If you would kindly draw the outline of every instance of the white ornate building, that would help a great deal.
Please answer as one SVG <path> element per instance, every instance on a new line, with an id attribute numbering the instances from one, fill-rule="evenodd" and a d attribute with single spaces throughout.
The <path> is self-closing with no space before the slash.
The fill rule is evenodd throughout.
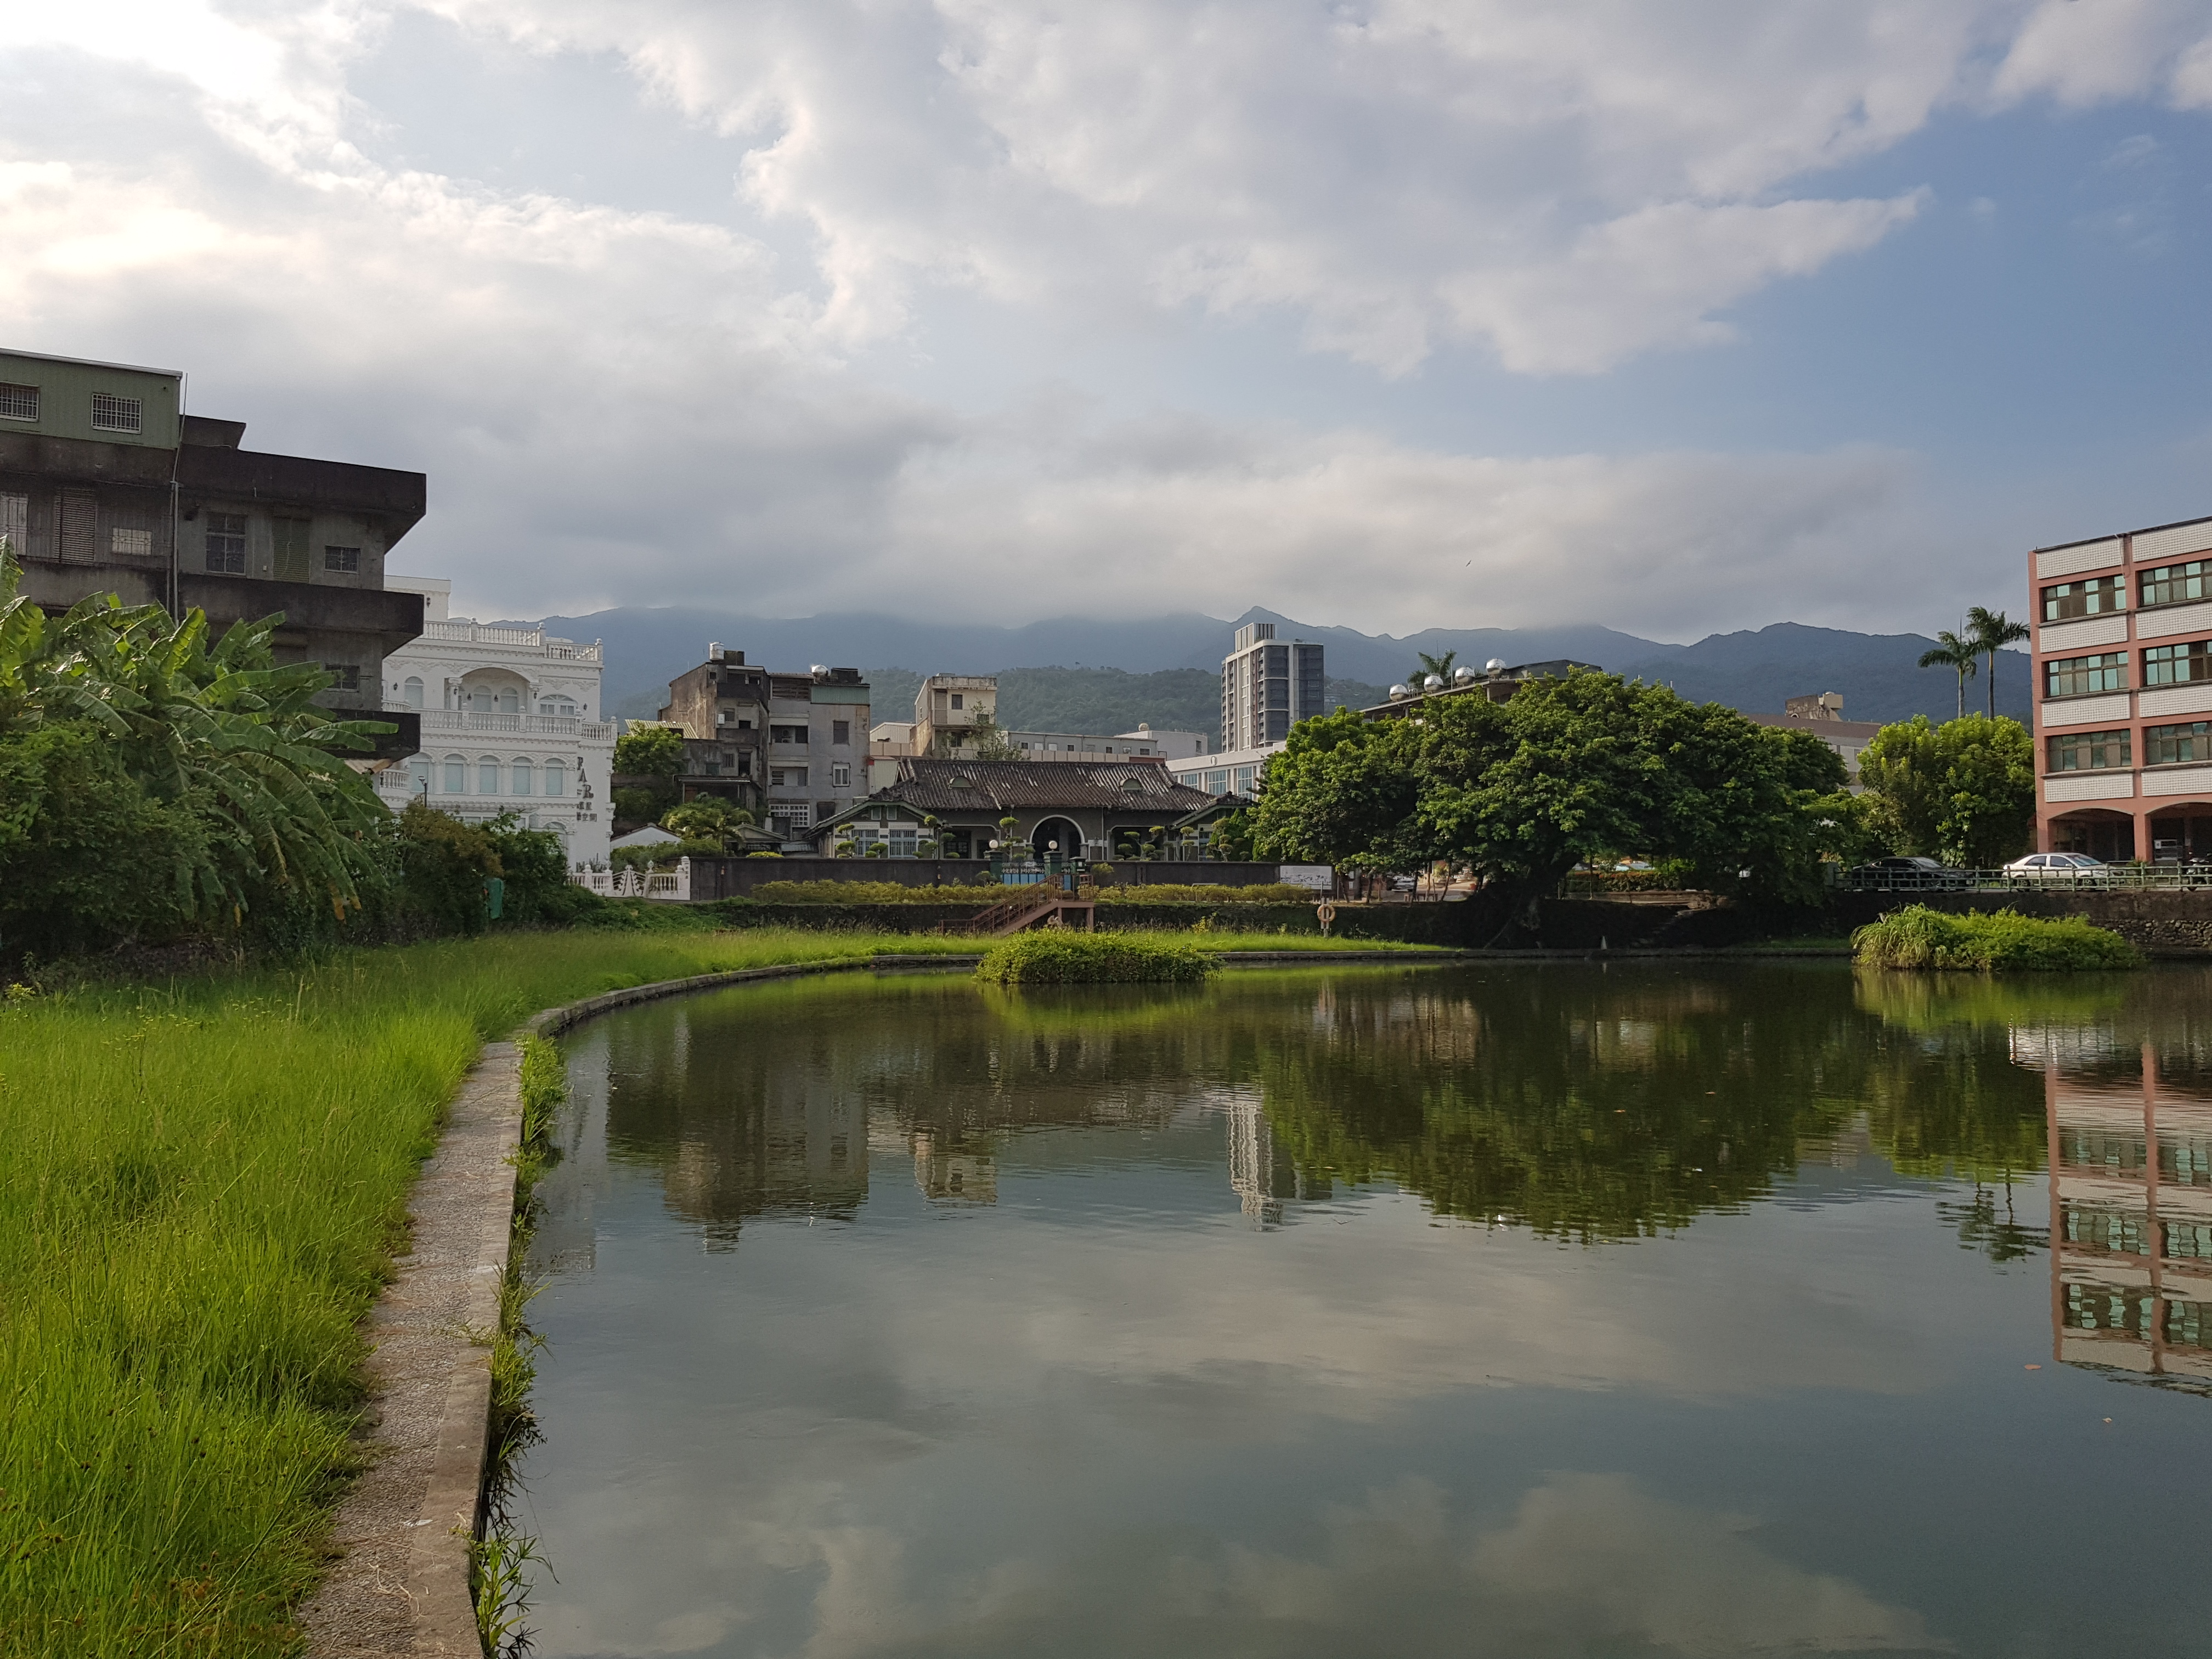
<path id="1" fill-rule="evenodd" d="M 601 717 L 602 647 L 550 637 L 538 629 L 492 627 L 448 616 L 449 580 L 387 576 L 386 587 L 424 595 L 424 626 L 420 637 L 385 657 L 383 705 L 422 712 L 422 751 L 375 775 L 380 794 L 396 811 L 415 795 L 464 822 L 479 822 L 511 811 L 526 827 L 556 831 L 566 843 L 571 866 L 604 863 L 609 857 L 611 767 L 616 724 Z"/>

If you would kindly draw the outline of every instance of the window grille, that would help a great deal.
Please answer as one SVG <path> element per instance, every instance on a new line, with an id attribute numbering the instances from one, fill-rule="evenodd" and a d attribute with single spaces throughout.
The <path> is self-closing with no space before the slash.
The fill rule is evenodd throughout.
<path id="1" fill-rule="evenodd" d="M 2087 770 L 2127 767 L 2130 764 L 2130 732 L 2125 729 L 2053 736 L 2048 739 L 2049 769 L 2053 772 Z"/>
<path id="2" fill-rule="evenodd" d="M 2154 568 L 2141 574 L 2140 604 L 2145 607 L 2204 599 L 2212 589 L 2212 561 L 2200 559 Z"/>
<path id="3" fill-rule="evenodd" d="M 356 693 L 360 688 L 360 667 L 356 665 L 326 661 L 323 665 L 324 671 L 331 677 L 333 683 L 330 690 Z"/>
<path id="4" fill-rule="evenodd" d="M 116 527 L 111 530 L 111 555 L 131 556 L 149 556 L 154 552 L 151 530 Z"/>
<path id="5" fill-rule="evenodd" d="M 2212 722 L 2199 721 L 2148 726 L 2144 731 L 2146 764 L 2154 766 L 2212 761 Z"/>
<path id="6" fill-rule="evenodd" d="M 246 569 L 246 547 L 247 520 L 245 514 L 211 513 L 207 514 L 204 550 L 206 569 L 211 573 L 244 574 Z"/>
<path id="7" fill-rule="evenodd" d="M 848 744 L 850 741 L 850 722 L 847 720 L 836 720 L 832 722 L 832 740 L 834 744 L 841 745 Z"/>
<path id="8" fill-rule="evenodd" d="M 91 398 L 91 426 L 95 430 L 138 434 L 142 429 L 142 400 L 94 392 Z"/>
<path id="9" fill-rule="evenodd" d="M 2051 661 L 2045 664 L 2046 696 L 2057 697 L 2116 691 L 2124 689 L 2125 653 L 2108 653 Z"/>
<path id="10" fill-rule="evenodd" d="M 2212 679 L 2212 640 L 2148 647 L 2143 653 L 2143 685 L 2151 686 L 2181 684 Z"/>
<path id="11" fill-rule="evenodd" d="M 0 493 L 0 536 L 8 541 L 13 552 L 20 557 L 28 555 L 28 495 Z"/>
<path id="12" fill-rule="evenodd" d="M 327 574 L 359 574 L 361 550 L 357 547 L 329 545 L 325 548 L 324 567 Z"/>
<path id="13" fill-rule="evenodd" d="M 0 418 L 35 422 L 40 419 L 40 390 L 34 386 L 10 384 L 0 384 Z"/>

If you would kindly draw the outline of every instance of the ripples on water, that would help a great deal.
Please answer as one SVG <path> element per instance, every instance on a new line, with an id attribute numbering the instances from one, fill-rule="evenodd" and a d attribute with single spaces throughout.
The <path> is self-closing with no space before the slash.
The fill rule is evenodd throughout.
<path id="1" fill-rule="evenodd" d="M 790 981 L 650 1006 L 597 1023 L 570 1039 L 572 1097 L 537 1240 L 542 1443 L 526 1459 L 522 1516 L 558 1575 L 536 1585 L 537 1653 L 776 1656 L 1647 1656 L 1881 1651 L 2008 1656 L 2212 1652 L 2200 1597 L 2212 1364 L 2212 975 L 2188 969 L 2018 986 L 1774 963 L 1701 969 L 1545 967 L 1234 974 L 1209 987 L 1006 991 L 943 977 Z"/>

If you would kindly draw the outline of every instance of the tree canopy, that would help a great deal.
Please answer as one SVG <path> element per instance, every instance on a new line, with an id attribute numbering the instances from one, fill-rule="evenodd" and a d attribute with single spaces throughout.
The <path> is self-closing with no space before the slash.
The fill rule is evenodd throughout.
<path id="1" fill-rule="evenodd" d="M 1989 868 L 2014 857 L 2027 846 L 2033 823 L 2034 796 L 2033 743 L 2026 729 L 2012 720 L 1974 714 L 1935 726 L 1923 715 L 1885 727 L 1862 754 L 1859 768 L 1879 824 L 1900 851 L 1940 857 L 1946 863 Z"/>
<path id="2" fill-rule="evenodd" d="M 684 732 L 672 726 L 634 725 L 616 741 L 612 770 L 618 775 L 640 776 L 653 775 L 672 776 L 682 771 L 685 755 Z"/>

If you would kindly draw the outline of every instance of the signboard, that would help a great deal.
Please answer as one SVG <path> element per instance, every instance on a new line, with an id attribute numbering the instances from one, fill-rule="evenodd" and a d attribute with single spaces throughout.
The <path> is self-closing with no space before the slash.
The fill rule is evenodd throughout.
<path id="1" fill-rule="evenodd" d="M 1278 879 L 1280 883 L 1304 887 L 1319 892 L 1327 893 L 1334 890 L 1334 867 L 1327 866 L 1284 865 L 1279 867 Z"/>

